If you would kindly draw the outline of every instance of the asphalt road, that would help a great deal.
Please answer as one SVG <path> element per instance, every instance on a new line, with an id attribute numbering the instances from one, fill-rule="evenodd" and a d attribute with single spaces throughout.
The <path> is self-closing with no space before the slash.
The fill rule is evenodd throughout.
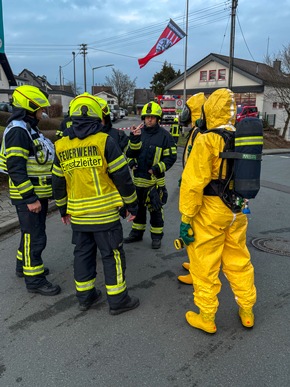
<path id="1" fill-rule="evenodd" d="M 290 329 L 289 325 L 290 303 L 289 273 L 290 269 L 289 225 L 290 211 L 290 185 L 289 174 L 290 154 L 265 156 L 263 162 L 262 187 L 257 198 L 250 203 L 248 242 L 255 270 L 258 299 L 255 309 L 256 321 L 255 327 L 251 330 L 242 327 L 237 314 L 238 309 L 228 284 L 221 273 L 223 286 L 219 297 L 220 305 L 216 318 L 218 332 L 213 336 L 192 328 L 186 323 L 184 315 L 187 310 L 196 310 L 192 301 L 192 287 L 178 283 L 177 275 L 185 272 L 180 265 L 186 258 L 185 250 L 175 251 L 172 241 L 178 236 L 179 224 L 178 201 L 179 188 L 177 183 L 182 170 L 180 150 L 177 162 L 167 174 L 167 185 L 169 192 L 169 201 L 165 208 L 165 234 L 160 250 L 151 250 L 148 227 L 143 241 L 125 247 L 127 258 L 127 283 L 131 294 L 138 295 L 141 303 L 139 308 L 119 316 L 109 316 L 106 298 L 86 312 L 78 312 L 73 279 L 73 250 L 70 227 L 63 226 L 57 213 L 50 214 L 47 223 L 48 245 L 43 256 L 45 264 L 51 269 L 50 280 L 61 285 L 63 291 L 55 297 L 46 297 L 26 293 L 23 280 L 14 276 L 15 254 L 19 239 L 19 231 L 4 235 L 0 241 L 1 267 L 0 280 L 1 336 L 0 357 L 0 386 L 54 387 L 103 386 L 108 387 L 165 386 L 234 387 L 274 386 L 285 387 L 290 385 Z M 105 293 L 101 261 L 98 260 L 97 286 Z M 273 248 L 270 253 L 256 248 L 251 244 L 252 239 L 264 241 L 263 247 Z M 130 224 L 124 219 L 123 223 L 125 236 L 130 230 Z"/>

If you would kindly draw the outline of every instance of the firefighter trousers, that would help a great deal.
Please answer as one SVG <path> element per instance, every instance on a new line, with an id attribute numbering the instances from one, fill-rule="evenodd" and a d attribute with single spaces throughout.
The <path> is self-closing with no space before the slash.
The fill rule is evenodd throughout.
<path id="1" fill-rule="evenodd" d="M 133 222 L 132 227 L 131 235 L 142 236 L 145 231 L 146 227 L 147 211 L 147 207 L 145 204 L 146 196 L 147 198 L 148 188 L 144 188 L 136 187 L 136 191 L 138 199 L 138 211 L 136 216 Z M 150 217 L 150 227 L 151 239 L 162 239 L 163 235 L 164 222 L 163 211 L 163 207 L 159 210 L 155 211 L 149 211 Z"/>
<path id="2" fill-rule="evenodd" d="M 121 223 L 120 223 L 105 231 L 73 231 L 73 243 L 75 244 L 74 253 L 74 275 L 76 290 L 76 295 L 80 303 L 87 302 L 95 291 L 95 287 L 97 262 L 96 263 L 97 248 L 99 249 L 103 263 L 103 267 L 107 297 L 110 308 L 116 309 L 121 305 L 126 302 L 128 295 L 125 278 L 126 263 L 125 258 L 125 254 L 123 248 L 123 232 Z"/>
<path id="3" fill-rule="evenodd" d="M 46 232 L 46 219 L 48 208 L 48 199 L 40 199 L 41 207 L 41 211 L 38 213 L 34 213 L 29 210 L 26 204 L 22 204 L 16 205 L 16 209 L 21 229 L 21 237 L 19 247 L 17 252 L 16 267 L 16 271 L 23 271 L 23 272 L 27 289 L 37 288 L 42 286 L 47 282 L 43 273 L 44 269 L 43 263 L 41 255 L 46 246 L 47 239 Z"/>

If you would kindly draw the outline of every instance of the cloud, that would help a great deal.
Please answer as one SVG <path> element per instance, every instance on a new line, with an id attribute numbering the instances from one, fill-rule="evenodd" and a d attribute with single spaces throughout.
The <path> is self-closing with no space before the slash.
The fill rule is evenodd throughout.
<path id="1" fill-rule="evenodd" d="M 136 59 L 147 54 L 171 18 L 185 31 L 185 20 L 186 0 L 178 2 L 178 6 L 170 0 L 148 0 L 144 3 L 131 0 L 43 0 L 39 1 L 27 0 L 3 0 L 3 9 L 6 52 L 13 72 L 17 74 L 26 68 L 38 75 L 45 74 L 51 84 L 59 83 L 60 71 L 65 79 L 73 80 L 72 51 L 76 53 L 77 84 L 83 88 L 84 78 L 83 57 L 80 51 L 82 42 L 87 44 L 86 66 L 87 64 L 87 82 L 90 88 L 92 80 L 92 67 L 114 63 L 114 67 L 133 78 L 137 77 L 137 87 L 148 87 L 155 73 L 160 71 L 165 60 L 173 65 L 176 70 L 184 71 L 184 58 L 185 38 L 180 42 L 140 70 Z M 266 8 L 264 0 L 247 1 L 239 0 L 237 10 L 235 56 L 256 61 L 263 61 L 268 49 L 270 54 L 277 51 L 289 43 L 289 22 L 290 0 L 279 0 L 279 6 L 274 2 L 267 2 Z M 230 1 L 208 0 L 205 4 L 204 0 L 196 0 L 189 5 L 188 68 L 212 52 L 229 55 L 230 25 Z M 96 83 L 103 83 L 106 76 L 111 75 L 111 68 L 102 68 L 94 72 Z"/>

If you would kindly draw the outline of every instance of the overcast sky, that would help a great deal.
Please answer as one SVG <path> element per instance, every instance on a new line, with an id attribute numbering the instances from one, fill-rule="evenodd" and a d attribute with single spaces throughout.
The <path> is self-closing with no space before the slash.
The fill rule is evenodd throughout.
<path id="1" fill-rule="evenodd" d="M 186 27 L 186 0 L 36 0 L 2 0 L 3 12 L 5 51 L 14 74 L 18 75 L 25 67 L 36 75 L 45 75 L 51 84 L 60 84 L 60 72 L 64 83 L 73 82 L 73 52 L 75 52 L 76 82 L 80 91 L 84 91 L 84 58 L 80 52 L 81 44 L 87 44 L 86 67 L 86 75 L 87 91 L 91 91 L 93 72 L 91 68 L 113 64 L 116 69 L 134 79 L 138 88 L 149 88 L 154 74 L 160 71 L 165 60 L 173 65 L 176 70 L 184 71 L 185 38 L 140 69 L 137 60 L 147 54 L 155 43 L 171 18 L 185 31 Z M 238 0 L 235 36 L 235 57 L 264 63 L 266 55 L 273 55 L 290 44 L 290 0 Z M 187 69 L 211 53 L 229 55 L 231 1 L 209 0 L 188 0 L 189 5 L 188 12 L 189 16 Z M 106 76 L 111 76 L 112 68 L 105 67 L 94 70 L 94 84 L 104 84 Z"/>

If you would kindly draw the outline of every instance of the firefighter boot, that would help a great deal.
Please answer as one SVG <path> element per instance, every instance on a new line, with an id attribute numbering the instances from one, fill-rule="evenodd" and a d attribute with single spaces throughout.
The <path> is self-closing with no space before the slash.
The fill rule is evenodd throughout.
<path id="1" fill-rule="evenodd" d="M 184 284 L 192 285 L 193 283 L 193 281 L 190 273 L 186 275 L 181 276 L 183 275 L 178 276 L 178 281 Z"/>
<path id="2" fill-rule="evenodd" d="M 152 239 L 152 249 L 159 249 L 161 246 L 161 239 Z"/>
<path id="3" fill-rule="evenodd" d="M 60 293 L 61 289 L 59 285 L 54 285 L 48 281 L 45 281 L 47 282 L 43 285 L 37 288 L 27 288 L 27 291 L 30 293 L 38 293 L 44 296 L 54 296 Z"/>
<path id="4" fill-rule="evenodd" d="M 139 299 L 137 297 L 133 296 L 128 296 L 125 303 L 124 303 L 117 308 L 115 309 L 110 308 L 108 312 L 112 315 L 118 315 L 125 312 L 129 311 L 136 308 L 140 305 Z"/>
<path id="5" fill-rule="evenodd" d="M 82 311 L 86 311 L 94 304 L 101 299 L 102 295 L 101 291 L 97 289 L 95 289 L 95 290 L 92 294 L 88 300 L 79 303 L 79 310 Z"/>
<path id="6" fill-rule="evenodd" d="M 254 325 L 254 316 L 252 308 L 247 309 L 239 308 L 239 315 L 243 326 L 248 328 L 252 328 Z"/>
<path id="7" fill-rule="evenodd" d="M 207 314 L 200 311 L 200 314 L 190 311 L 188 311 L 185 316 L 188 323 L 192 326 L 196 328 L 212 334 L 216 332 L 217 330 L 215 323 L 215 314 Z"/>
<path id="8" fill-rule="evenodd" d="M 123 242 L 127 244 L 129 243 L 133 243 L 138 241 L 142 241 L 143 237 L 143 232 L 133 232 L 131 231 L 128 237 L 124 238 Z"/>
<path id="9" fill-rule="evenodd" d="M 184 262 L 182 265 L 182 266 L 184 269 L 189 271 L 190 265 L 190 263 L 188 262 Z"/>

